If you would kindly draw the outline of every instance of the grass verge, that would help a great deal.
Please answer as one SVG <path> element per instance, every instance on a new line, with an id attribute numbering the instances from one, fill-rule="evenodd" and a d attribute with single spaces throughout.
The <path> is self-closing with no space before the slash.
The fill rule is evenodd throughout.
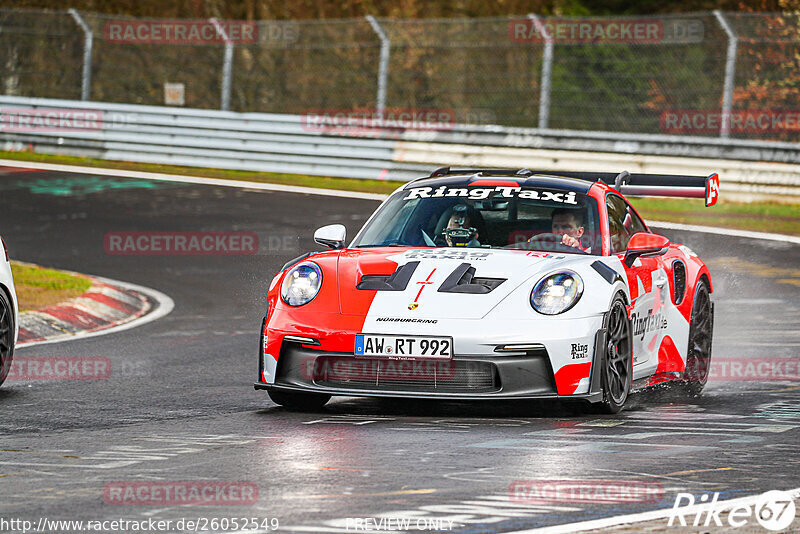
<path id="1" fill-rule="evenodd" d="M 765 201 L 747 203 L 724 200 L 724 190 L 720 202 L 712 208 L 706 208 L 703 201 L 698 199 L 632 198 L 632 203 L 645 219 L 757 231 L 800 235 L 800 205 Z M 0 159 L 10 159 L 140 171 L 270 183 L 352 191 L 389 194 L 398 186 L 399 182 L 311 176 L 277 173 L 268 173 L 115 161 L 79 157 L 41 154 L 30 152 L 0 152 Z"/>
<path id="2" fill-rule="evenodd" d="M 11 261 L 11 265 L 17 296 L 20 311 L 27 311 L 43 309 L 48 306 L 55 305 L 83 294 L 91 285 L 91 281 L 85 277 L 32 264 Z"/>

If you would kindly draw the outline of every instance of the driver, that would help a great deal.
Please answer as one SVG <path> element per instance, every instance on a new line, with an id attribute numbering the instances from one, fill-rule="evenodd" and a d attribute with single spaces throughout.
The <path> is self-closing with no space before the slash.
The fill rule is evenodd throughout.
<path id="1" fill-rule="evenodd" d="M 561 237 L 561 243 L 567 246 L 578 248 L 585 252 L 589 252 L 588 248 L 584 248 L 581 243 L 581 239 L 585 231 L 582 210 L 563 208 L 556 208 L 552 213 L 552 233 Z"/>
<path id="2" fill-rule="evenodd" d="M 479 234 L 476 228 L 472 227 L 472 221 L 467 205 L 460 204 L 455 206 L 446 226 L 443 232 L 447 246 L 452 247 L 481 247 L 480 242 L 478 240 Z"/>

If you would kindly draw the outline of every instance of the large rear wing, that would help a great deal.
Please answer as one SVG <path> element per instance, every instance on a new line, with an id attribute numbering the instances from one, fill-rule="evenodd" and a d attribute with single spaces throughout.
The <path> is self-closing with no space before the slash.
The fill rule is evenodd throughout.
<path id="1" fill-rule="evenodd" d="M 595 182 L 601 181 L 614 188 L 624 195 L 645 196 L 657 196 L 699 198 L 704 198 L 706 207 L 710 207 L 716 204 L 719 198 L 719 177 L 717 173 L 706 176 L 697 176 L 631 173 L 624 171 L 617 173 L 539 170 L 521 169 L 517 170 L 507 169 L 452 169 L 448 167 L 442 167 L 432 172 L 429 178 L 451 174 L 483 173 L 487 174 L 517 176 L 529 176 L 535 174 L 544 174 L 582 179 Z"/>
<path id="2" fill-rule="evenodd" d="M 666 175 L 660 174 L 632 174 L 625 171 L 618 174 L 614 173 L 571 172 L 554 171 L 553 174 L 604 182 L 625 195 L 644 196 L 656 196 L 698 198 L 704 198 L 706 207 L 710 207 L 716 204 L 719 198 L 719 177 L 717 173 L 705 176 Z"/>

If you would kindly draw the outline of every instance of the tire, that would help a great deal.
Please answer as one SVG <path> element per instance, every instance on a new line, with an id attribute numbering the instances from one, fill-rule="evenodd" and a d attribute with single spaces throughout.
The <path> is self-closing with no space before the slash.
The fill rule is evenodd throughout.
<path id="1" fill-rule="evenodd" d="M 291 392 L 274 390 L 268 390 L 268 395 L 273 402 L 289 410 L 304 411 L 311 411 L 320 409 L 330 400 L 331 396 L 323 394 Z"/>
<path id="2" fill-rule="evenodd" d="M 707 282 L 702 278 L 698 283 L 695 291 L 691 315 L 686 368 L 683 379 L 689 394 L 693 396 L 699 395 L 707 384 L 710 368 L 713 331 L 713 309 Z"/>
<path id="3" fill-rule="evenodd" d="M 624 406 L 630 393 L 632 378 L 632 343 L 630 325 L 624 301 L 621 297 L 617 297 L 612 304 L 608 313 L 606 347 L 601 374 L 601 381 L 603 393 L 603 399 L 597 406 L 600 412 L 610 414 L 618 413 Z"/>
<path id="4" fill-rule="evenodd" d="M 14 325 L 13 308 L 7 296 L 4 291 L 0 288 L 0 385 L 4 382 L 7 376 L 13 356 L 14 348 Z"/>

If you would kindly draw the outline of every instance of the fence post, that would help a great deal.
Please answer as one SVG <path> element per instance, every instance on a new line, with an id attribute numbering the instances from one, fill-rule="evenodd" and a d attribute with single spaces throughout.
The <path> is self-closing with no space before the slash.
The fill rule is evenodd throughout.
<path id="1" fill-rule="evenodd" d="M 78 12 L 73 7 L 68 10 L 69 13 L 84 33 L 84 43 L 82 71 L 81 94 L 81 100 L 86 101 L 90 99 L 92 58 L 93 40 L 93 33 L 91 29 Z"/>
<path id="2" fill-rule="evenodd" d="M 539 111 L 539 118 L 538 129 L 548 129 L 549 118 L 551 83 L 554 40 L 546 31 L 539 17 L 534 14 L 529 14 L 528 17 L 536 26 L 538 31 L 544 37 L 545 41 L 543 54 L 541 80 Z"/>
<path id="3" fill-rule="evenodd" d="M 366 19 L 379 38 L 381 43 L 378 78 L 377 103 L 377 114 L 382 119 L 384 115 L 386 100 L 387 82 L 389 61 L 390 49 L 390 40 L 377 21 L 372 15 L 367 15 Z"/>
<path id="4" fill-rule="evenodd" d="M 227 35 L 223 27 L 215 17 L 210 19 L 217 32 L 222 38 L 225 44 L 223 66 L 221 85 L 221 110 L 228 111 L 230 107 L 231 88 L 232 78 L 233 48 L 233 42 Z"/>
<path id="5" fill-rule="evenodd" d="M 738 40 L 737 35 L 720 10 L 712 11 L 728 37 L 727 56 L 726 60 L 722 107 L 722 118 L 720 132 L 720 137 L 725 138 L 730 138 L 731 113 L 735 76 L 736 59 Z"/>

